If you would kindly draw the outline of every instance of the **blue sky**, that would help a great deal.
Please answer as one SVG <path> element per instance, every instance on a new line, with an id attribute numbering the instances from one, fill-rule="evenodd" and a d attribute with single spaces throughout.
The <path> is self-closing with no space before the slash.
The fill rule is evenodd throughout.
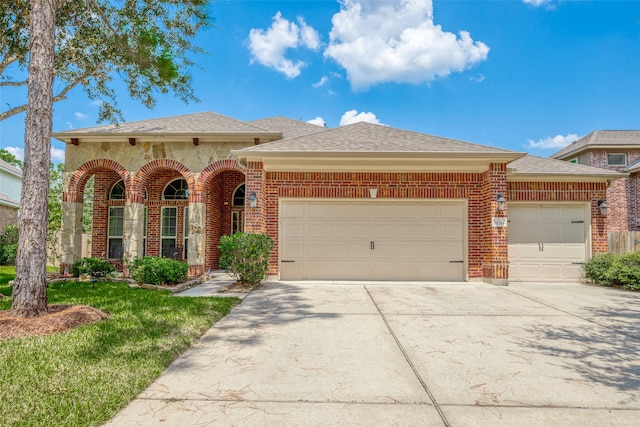
<path id="1" fill-rule="evenodd" d="M 212 2 L 210 8 L 216 27 L 200 35 L 196 43 L 210 53 L 193 58 L 201 67 L 192 69 L 194 90 L 202 102 L 185 105 L 170 96 L 160 96 L 157 106 L 151 111 L 129 99 L 123 87 L 117 88 L 125 121 L 130 121 L 211 110 L 243 121 L 281 115 L 305 121 L 325 122 L 331 128 L 360 119 L 439 136 L 547 156 L 574 140 L 598 129 L 640 129 L 640 1 L 564 1 L 552 0 L 438 1 L 416 0 L 392 1 L 227 1 Z M 55 105 L 54 132 L 96 125 L 97 109 L 78 88 L 64 101 Z M 0 122 L 0 145 L 19 155 L 23 144 L 24 114 Z M 3 88 L 1 105 L 22 103 L 26 93 Z M 62 160 L 64 144 L 53 141 L 53 159 Z"/>

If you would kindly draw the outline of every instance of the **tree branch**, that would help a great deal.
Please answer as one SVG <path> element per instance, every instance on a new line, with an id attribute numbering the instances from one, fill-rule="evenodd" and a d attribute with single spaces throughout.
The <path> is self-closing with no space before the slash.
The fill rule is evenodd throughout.
<path id="1" fill-rule="evenodd" d="M 10 55 L 5 57 L 0 61 L 0 76 L 3 74 L 7 67 L 18 60 L 18 57 L 14 55 Z"/>
<path id="2" fill-rule="evenodd" d="M 12 81 L 0 81 L 0 87 L 12 87 L 25 86 L 28 84 L 28 80 L 25 80 L 23 81 L 16 82 Z"/>
<path id="3" fill-rule="evenodd" d="M 90 74 L 85 74 L 78 77 L 71 82 L 68 83 L 59 93 L 54 96 L 53 101 L 54 103 L 65 99 L 70 90 L 75 87 L 87 78 L 90 77 Z M 0 114 L 0 122 L 12 116 L 25 112 L 27 109 L 27 104 L 17 106 L 10 109 L 1 113 Z"/>

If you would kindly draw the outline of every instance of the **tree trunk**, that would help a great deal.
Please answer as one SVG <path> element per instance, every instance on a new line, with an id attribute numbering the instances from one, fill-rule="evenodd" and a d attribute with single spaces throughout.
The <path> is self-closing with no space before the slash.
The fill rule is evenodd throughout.
<path id="1" fill-rule="evenodd" d="M 25 143 L 23 181 L 19 222 L 19 238 L 11 315 L 22 317 L 33 317 L 47 314 L 46 268 L 47 205 L 48 199 L 50 152 L 50 141 L 52 129 L 52 116 L 55 46 L 55 22 L 56 0 L 31 0 L 30 27 L 30 57 L 28 69 L 28 104 L 25 125 Z"/>

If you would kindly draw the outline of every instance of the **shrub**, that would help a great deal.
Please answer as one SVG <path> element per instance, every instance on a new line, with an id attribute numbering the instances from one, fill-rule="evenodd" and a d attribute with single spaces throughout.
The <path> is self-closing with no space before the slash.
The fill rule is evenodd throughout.
<path id="1" fill-rule="evenodd" d="M 269 257 L 274 245 L 273 240 L 265 234 L 241 233 L 236 233 L 230 236 L 224 236 L 220 239 L 220 243 L 219 247 L 221 254 L 219 263 L 231 273 L 233 277 L 242 282 L 256 284 L 265 278 L 268 271 L 268 265 Z"/>
<path id="2" fill-rule="evenodd" d="M 614 283 L 619 285 L 627 289 L 636 290 L 640 290 L 640 252 L 633 252 L 616 256 L 610 268 L 610 280 Z"/>
<path id="3" fill-rule="evenodd" d="M 116 269 L 106 261 L 101 259 L 95 258 L 91 258 L 87 257 L 81 259 L 77 261 L 72 265 L 71 272 L 73 276 L 77 277 L 83 274 L 85 274 L 97 277 L 103 277 Z"/>
<path id="4" fill-rule="evenodd" d="M 17 256 L 18 233 L 18 229 L 17 225 L 8 225 L 3 228 L 2 234 L 0 234 L 0 265 L 11 265 L 15 264 L 16 254 Z"/>
<path id="5" fill-rule="evenodd" d="M 595 255 L 583 265 L 584 276 L 595 283 L 605 286 L 610 286 L 613 284 L 610 280 L 610 269 L 615 257 L 612 253 L 605 253 L 603 254 Z"/>
<path id="6" fill-rule="evenodd" d="M 188 266 L 186 263 L 168 258 L 146 256 L 148 257 L 137 258 L 128 264 L 129 271 L 132 277 L 138 282 L 156 285 L 167 284 L 175 284 L 186 280 L 188 271 Z"/>
<path id="7" fill-rule="evenodd" d="M 7 244 L 0 247 L 0 265 L 14 265 L 16 260 L 18 246 L 17 242 L 12 244 Z"/>

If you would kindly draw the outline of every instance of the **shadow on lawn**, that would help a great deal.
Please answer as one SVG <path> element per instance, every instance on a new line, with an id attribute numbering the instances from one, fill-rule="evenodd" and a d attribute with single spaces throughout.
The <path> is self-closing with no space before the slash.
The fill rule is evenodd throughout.
<path id="1" fill-rule="evenodd" d="M 640 358 L 637 353 L 640 346 L 640 294 L 613 291 L 615 297 L 607 300 L 612 301 L 612 305 L 597 307 L 583 307 L 581 317 L 590 323 L 580 322 L 580 326 L 574 327 L 545 325 L 535 327 L 528 331 L 540 339 L 519 343 L 524 346 L 554 357 L 558 364 L 565 366 L 586 379 L 626 393 L 628 397 L 625 403 L 640 401 Z"/>

